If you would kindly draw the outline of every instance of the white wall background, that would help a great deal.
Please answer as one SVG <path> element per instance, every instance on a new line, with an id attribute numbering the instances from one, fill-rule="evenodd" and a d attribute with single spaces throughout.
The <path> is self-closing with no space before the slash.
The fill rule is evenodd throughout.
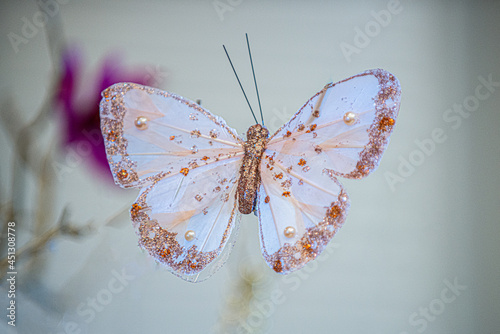
<path id="1" fill-rule="evenodd" d="M 253 121 L 221 47 L 226 44 L 249 96 L 254 97 L 244 33 L 250 36 L 264 114 L 271 131 L 287 120 L 309 97 L 330 81 L 337 81 L 367 69 L 380 67 L 395 73 L 403 88 L 400 118 L 378 171 L 364 181 L 343 181 L 351 197 L 351 209 L 346 225 L 334 240 L 332 251 L 323 255 L 317 263 L 285 279 L 263 268 L 265 287 L 261 289 L 247 326 L 262 324 L 260 331 L 272 333 L 499 333 L 500 283 L 500 176 L 500 86 L 457 126 L 443 119 L 449 108 L 471 100 L 481 76 L 500 83 L 500 3 L 496 1 L 429 1 L 401 0 L 398 13 L 356 53 L 347 59 L 341 51 L 342 42 L 355 45 L 356 28 L 364 29 L 375 21 L 371 11 L 387 10 L 389 1 L 281 1 L 219 0 L 231 9 L 219 15 L 212 1 L 67 1 L 59 6 L 57 17 L 62 21 L 66 41 L 80 43 L 90 74 L 102 58 L 111 51 L 121 51 L 127 64 L 161 66 L 167 75 L 161 87 L 191 99 L 201 98 L 204 106 L 221 116 L 241 134 Z M 111 227 L 103 223 L 111 215 L 132 203 L 137 191 L 116 189 L 95 179 L 85 163 L 55 184 L 59 207 L 51 208 L 54 213 L 69 205 L 73 222 L 95 221 L 97 233 L 82 239 L 58 238 L 42 251 L 45 265 L 35 280 L 19 261 L 17 328 L 5 325 L 6 285 L 1 289 L 2 311 L 0 327 L 8 333 L 107 333 L 212 333 L 237 279 L 238 266 L 245 258 L 261 268 L 256 217 L 244 217 L 237 245 L 228 264 L 208 281 L 198 284 L 186 283 L 152 264 L 149 258 L 136 247 L 136 237 L 126 215 Z M 52 65 L 46 35 L 42 30 L 15 51 L 8 39 L 10 31 L 20 35 L 24 18 L 31 20 L 38 9 L 34 1 L 7 0 L 0 3 L 0 98 L 11 98 L 27 120 L 33 117 L 47 93 Z M 403 160 L 416 159 L 420 150 L 417 142 L 431 139 L 434 129 L 441 129 L 445 137 L 404 180 L 391 186 L 386 178 L 389 173 L 397 174 Z M 115 273 L 124 270 L 133 278 L 90 320 L 85 304 L 106 288 Z M 2 203 L 9 202 L 13 154 L 12 145 L 3 125 L 0 137 Z M 21 245 L 31 237 L 29 224 L 33 218 L 30 202 L 17 224 L 24 224 L 17 238 Z M 453 294 L 452 290 L 442 291 L 455 281 L 464 288 Z M 25 185 L 35 193 L 36 181 L 28 177 Z M 57 135 L 57 118 L 48 133 Z M 269 304 L 270 296 L 279 296 L 277 303 Z M 65 151 L 61 151 L 57 159 L 65 161 Z M 234 333 L 249 332 L 244 326 Z"/>

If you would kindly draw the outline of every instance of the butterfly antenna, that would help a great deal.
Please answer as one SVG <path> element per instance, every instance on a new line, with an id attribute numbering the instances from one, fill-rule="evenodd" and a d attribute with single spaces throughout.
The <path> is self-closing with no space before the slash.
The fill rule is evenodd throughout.
<path id="1" fill-rule="evenodd" d="M 245 34 L 247 43 L 247 46 L 249 54 L 253 76 L 256 91 L 259 107 L 262 123 L 262 125 L 264 125 L 264 121 L 263 116 L 261 105 L 256 78 L 253 64 L 250 47 L 249 43 L 248 34 Z"/>
<path id="2" fill-rule="evenodd" d="M 223 47 L 229 61 L 235 75 L 241 89 L 243 93 L 247 103 L 250 109 L 254 119 L 257 124 L 258 124 L 257 118 L 256 117 L 251 106 L 244 90 L 237 74 L 230 58 L 225 46 L 223 44 Z"/>

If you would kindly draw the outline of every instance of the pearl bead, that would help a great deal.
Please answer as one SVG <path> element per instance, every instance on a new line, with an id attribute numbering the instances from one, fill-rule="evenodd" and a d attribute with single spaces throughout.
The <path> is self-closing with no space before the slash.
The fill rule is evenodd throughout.
<path id="1" fill-rule="evenodd" d="M 196 233 L 192 230 L 188 230 L 185 234 L 185 238 L 187 241 L 191 241 L 196 237 Z"/>
<path id="2" fill-rule="evenodd" d="M 352 112 L 348 112 L 344 114 L 343 119 L 345 124 L 348 125 L 353 125 L 356 121 L 356 114 Z"/>
<path id="3" fill-rule="evenodd" d="M 295 228 L 291 226 L 289 226 L 284 229 L 284 233 L 285 237 L 289 238 L 293 238 L 295 236 L 296 232 Z"/>
<path id="4" fill-rule="evenodd" d="M 134 123 L 137 129 L 142 130 L 144 130 L 148 128 L 148 123 L 149 119 L 147 117 L 143 116 L 138 116 L 140 117 L 137 117 Z"/>
<path id="5" fill-rule="evenodd" d="M 340 200 L 343 202 L 346 202 L 348 198 L 347 199 L 347 195 L 343 194 L 340 196 Z"/>

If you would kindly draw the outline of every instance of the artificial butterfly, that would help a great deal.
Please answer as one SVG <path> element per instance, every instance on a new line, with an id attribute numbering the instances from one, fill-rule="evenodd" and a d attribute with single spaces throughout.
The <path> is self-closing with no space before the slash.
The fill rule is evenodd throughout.
<path id="1" fill-rule="evenodd" d="M 292 118 L 272 135 L 260 124 L 250 126 L 245 141 L 221 119 L 199 105 L 175 94 L 132 83 L 118 83 L 103 91 L 100 105 L 101 127 L 109 163 L 116 185 L 142 189 L 131 209 L 131 218 L 139 238 L 139 245 L 176 275 L 190 281 L 198 281 L 209 276 L 222 265 L 232 247 L 240 212 L 247 214 L 255 211 L 259 221 L 261 249 L 266 263 L 277 273 L 287 274 L 302 267 L 319 255 L 345 221 L 349 205 L 348 196 L 336 176 L 357 179 L 363 178 L 376 169 L 394 126 L 400 103 L 400 84 L 393 75 L 380 68 L 364 72 L 339 82 L 328 84 L 306 102 Z"/>

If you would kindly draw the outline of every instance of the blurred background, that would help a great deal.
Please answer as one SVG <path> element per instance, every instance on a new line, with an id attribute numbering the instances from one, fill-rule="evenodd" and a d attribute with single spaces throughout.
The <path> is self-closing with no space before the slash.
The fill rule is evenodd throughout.
<path id="1" fill-rule="evenodd" d="M 500 107 L 500 1 L 255 1 L 245 0 L 149 1 L 3 0 L 0 5 L 0 133 L 1 277 L 1 333 L 240 333 L 498 333 L 500 329 L 500 202 Z M 347 222 L 324 253 L 305 268 L 284 278 L 267 267 L 260 254 L 256 216 L 243 217 L 236 245 L 226 265 L 206 282 L 191 284 L 172 275 L 140 251 L 127 211 L 139 191 L 121 189 L 113 184 L 104 159 L 98 124 L 99 91 L 117 81 L 135 81 L 171 91 L 202 104 L 243 134 L 253 121 L 221 46 L 225 44 L 252 103 L 256 104 L 244 33 L 249 34 L 265 120 L 271 133 L 288 120 L 303 103 L 330 81 L 338 81 L 371 68 L 384 68 L 398 77 L 403 89 L 400 113 L 390 144 L 377 171 L 364 181 L 342 180 L 352 200 Z M 15 227 L 16 261 L 15 298 L 9 296 L 8 223 Z M 16 300 L 15 327 L 8 325 L 10 301 Z"/>

